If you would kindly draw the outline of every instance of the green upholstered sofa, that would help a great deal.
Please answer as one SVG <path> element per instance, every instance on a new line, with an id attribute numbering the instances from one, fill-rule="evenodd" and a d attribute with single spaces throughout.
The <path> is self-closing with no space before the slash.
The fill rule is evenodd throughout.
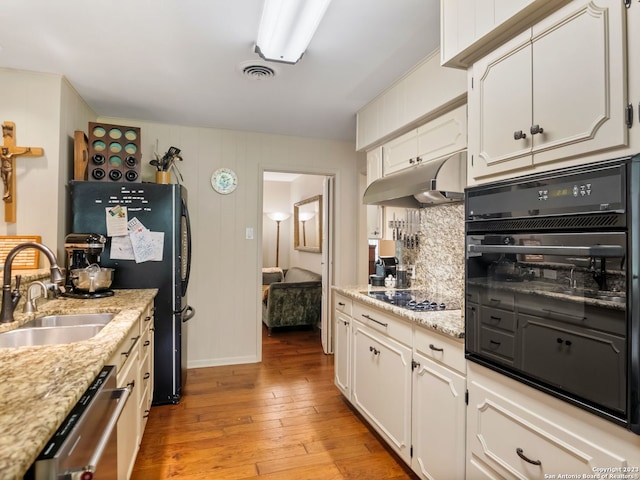
<path id="1" fill-rule="evenodd" d="M 308 325 L 315 327 L 320 321 L 322 293 L 322 278 L 320 274 L 302 268 L 292 267 L 286 271 L 283 281 L 270 283 L 268 290 L 264 295 L 262 309 L 262 319 L 271 334 L 273 328 L 289 326 Z"/>

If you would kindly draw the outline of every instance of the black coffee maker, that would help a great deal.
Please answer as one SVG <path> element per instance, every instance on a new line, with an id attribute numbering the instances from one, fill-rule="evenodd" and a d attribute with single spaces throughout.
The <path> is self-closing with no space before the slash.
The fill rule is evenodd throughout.
<path id="1" fill-rule="evenodd" d="M 70 233 L 65 238 L 64 246 L 67 253 L 65 295 L 75 298 L 96 298 L 113 295 L 113 290 L 108 290 L 88 293 L 75 288 L 71 277 L 71 271 L 77 269 L 84 269 L 94 264 L 99 264 L 100 256 L 104 250 L 106 242 L 106 237 L 100 234 L 92 233 Z"/>

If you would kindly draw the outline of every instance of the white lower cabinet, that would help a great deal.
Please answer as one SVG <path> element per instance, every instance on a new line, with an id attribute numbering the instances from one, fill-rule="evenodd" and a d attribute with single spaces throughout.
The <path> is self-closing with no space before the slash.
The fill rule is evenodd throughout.
<path id="1" fill-rule="evenodd" d="M 129 479 L 133 469 L 150 410 L 153 393 L 153 316 L 152 309 L 150 306 L 130 330 L 127 337 L 112 356 L 108 363 L 117 367 L 117 388 L 131 387 L 131 393 L 117 423 L 118 458 L 117 463 L 118 479 Z"/>
<path id="2" fill-rule="evenodd" d="M 352 390 L 352 401 L 355 406 L 384 438 L 403 460 L 410 464 L 411 427 L 411 348 L 400 343 L 354 319 L 352 327 L 353 335 L 352 368 L 353 375 Z"/>
<path id="3" fill-rule="evenodd" d="M 493 478 L 541 479 L 548 478 L 610 478 L 607 473 L 596 477 L 600 469 L 621 472 L 626 468 L 637 468 L 640 455 L 639 440 L 633 434 L 618 426 L 483 367 L 469 363 L 468 376 L 469 403 L 467 414 L 467 478 L 471 480 Z M 559 475 L 575 475 L 563 477 Z"/>
<path id="4" fill-rule="evenodd" d="M 341 312 L 336 312 L 335 323 L 334 348 L 335 359 L 334 363 L 335 381 L 336 386 L 340 389 L 342 393 L 347 399 L 351 399 L 351 378 L 349 366 L 351 362 L 351 348 L 350 344 L 351 338 L 351 317 Z"/>
<path id="5" fill-rule="evenodd" d="M 334 311 L 336 328 L 335 367 L 335 383 L 342 393 L 389 445 L 422 479 L 463 479 L 465 472 L 465 421 L 466 415 L 464 342 L 442 335 L 412 322 L 336 293 L 334 297 Z"/>
<path id="6" fill-rule="evenodd" d="M 454 341 L 416 326 L 414 340 L 414 349 L 412 411 L 412 436 L 413 454 L 411 464 L 412 469 L 424 479 L 463 479 L 465 475 L 466 380 L 464 374 L 465 365 L 463 343 Z M 462 372 L 455 371 L 461 368 Z"/>

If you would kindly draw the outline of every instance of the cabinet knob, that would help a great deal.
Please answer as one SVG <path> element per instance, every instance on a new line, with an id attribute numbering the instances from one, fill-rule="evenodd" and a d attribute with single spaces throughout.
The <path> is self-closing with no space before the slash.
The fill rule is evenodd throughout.
<path id="1" fill-rule="evenodd" d="M 514 133 L 513 135 L 515 140 L 525 139 L 527 135 L 521 130 L 517 130 L 519 131 L 514 131 Z"/>
<path id="2" fill-rule="evenodd" d="M 421 157 L 417 157 L 416 159 L 416 163 L 420 163 L 422 162 L 422 158 Z"/>
<path id="3" fill-rule="evenodd" d="M 409 164 L 413 164 L 416 163 L 416 160 L 412 158 L 409 159 Z"/>
<path id="4" fill-rule="evenodd" d="M 542 134 L 544 130 L 543 129 L 542 127 L 541 127 L 537 124 L 533 125 L 532 125 L 530 129 L 530 133 L 533 135 L 538 134 Z"/>

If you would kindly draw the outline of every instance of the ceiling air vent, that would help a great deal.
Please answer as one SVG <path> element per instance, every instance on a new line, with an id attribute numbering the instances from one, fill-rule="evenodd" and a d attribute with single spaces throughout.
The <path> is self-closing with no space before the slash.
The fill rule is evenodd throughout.
<path id="1" fill-rule="evenodd" d="M 271 68 L 267 66 L 261 65 L 249 65 L 242 68 L 243 75 L 249 78 L 256 80 L 265 80 L 275 77 L 275 71 Z"/>

